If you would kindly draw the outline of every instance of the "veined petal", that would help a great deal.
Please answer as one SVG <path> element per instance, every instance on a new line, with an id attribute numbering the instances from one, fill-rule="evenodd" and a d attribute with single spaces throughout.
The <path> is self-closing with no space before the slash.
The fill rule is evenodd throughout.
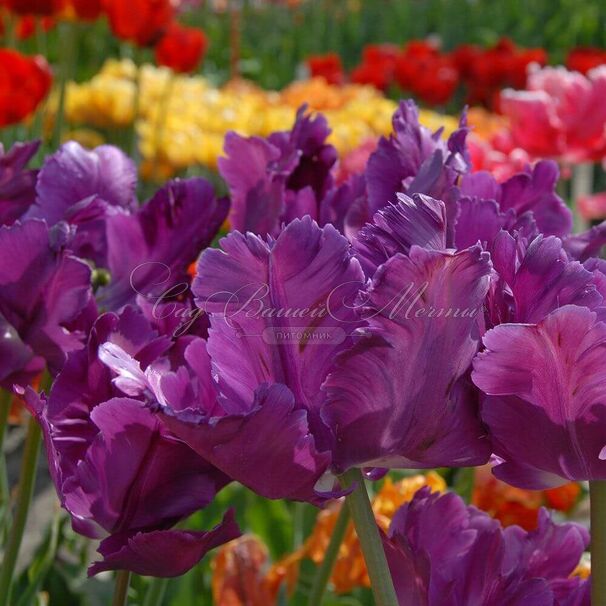
<path id="1" fill-rule="evenodd" d="M 596 314 L 584 307 L 566 306 L 553 312 L 537 325 L 510 324 L 498 326 L 484 336 L 486 350 L 478 355 L 474 362 L 473 380 L 486 394 L 497 397 L 487 399 L 482 408 L 482 417 L 494 438 L 495 452 L 505 462 L 494 469 L 502 478 L 523 488 L 539 488 L 568 480 L 593 480 L 606 478 L 606 463 L 599 456 L 606 442 L 602 431 L 606 420 L 606 408 L 603 404 L 603 394 L 606 387 L 606 376 L 602 373 L 606 363 L 606 324 L 597 321 Z"/>
<path id="2" fill-rule="evenodd" d="M 336 434 L 335 467 L 340 471 L 356 466 L 401 467 L 424 467 L 477 465 L 487 461 L 491 450 L 476 412 L 477 398 L 466 377 L 478 346 L 483 323 L 481 307 L 488 288 L 491 268 L 487 253 L 476 247 L 456 254 L 426 250 L 413 246 L 408 257 L 396 254 L 376 272 L 365 312 L 370 325 L 369 336 L 341 355 L 336 370 L 330 374 L 324 386 L 328 398 L 321 414 Z"/>

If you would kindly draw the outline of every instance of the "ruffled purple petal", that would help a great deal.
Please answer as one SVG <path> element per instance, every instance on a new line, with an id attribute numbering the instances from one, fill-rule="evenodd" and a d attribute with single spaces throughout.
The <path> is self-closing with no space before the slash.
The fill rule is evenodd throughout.
<path id="1" fill-rule="evenodd" d="M 208 417 L 189 411 L 174 411 L 166 407 L 162 408 L 161 419 L 172 432 L 183 440 L 195 451 L 225 473 L 264 497 L 275 499 L 282 498 L 320 503 L 325 499 L 315 489 L 317 483 L 328 467 L 330 460 L 329 452 L 318 452 L 314 438 L 309 429 L 306 411 L 295 407 L 293 393 L 284 385 L 275 384 L 270 386 L 262 385 L 256 390 L 249 412 L 218 417 Z"/>
<path id="2" fill-rule="evenodd" d="M 13 380 L 17 380 L 15 374 L 31 361 L 33 356 L 43 359 L 54 374 L 63 366 L 67 353 L 81 346 L 81 335 L 67 331 L 66 325 L 77 317 L 86 307 L 90 298 L 90 270 L 86 264 L 72 256 L 65 247 L 68 236 L 62 224 L 50 230 L 43 221 L 30 220 L 7 227 L 0 227 L 0 321 L 4 326 L 3 350 L 12 357 L 2 357 L 0 363 L 0 379 L 11 390 Z"/>
<path id="3" fill-rule="evenodd" d="M 111 275 L 111 283 L 99 291 L 98 300 L 105 308 L 116 309 L 135 300 L 139 294 L 153 301 L 169 296 L 180 283 L 189 283 L 186 269 L 196 258 L 200 251 L 211 244 L 227 215 L 229 203 L 224 199 L 217 199 L 209 182 L 199 177 L 185 180 L 175 180 L 168 183 L 134 215 L 116 214 L 107 219 L 108 268 Z"/>
<path id="4" fill-rule="evenodd" d="M 131 535 L 113 535 L 101 542 L 98 552 L 104 557 L 102 561 L 94 563 L 89 569 L 88 574 L 92 576 L 104 571 L 113 570 L 128 570 L 139 575 L 164 578 L 181 576 L 195 566 L 210 550 L 239 537 L 241 532 L 235 520 L 233 510 L 229 510 L 225 515 L 221 523 L 211 530 L 206 532 L 181 530 L 162 530 L 147 532 L 141 532 Z"/>
<path id="5" fill-rule="evenodd" d="M 51 225 L 66 218 L 66 214 L 72 206 L 91 196 L 97 196 L 110 205 L 133 211 L 136 207 L 135 191 L 137 182 L 137 172 L 134 162 L 117 147 L 105 145 L 89 151 L 76 142 L 72 141 L 65 144 L 54 154 L 47 158 L 40 172 L 37 185 L 37 198 L 35 206 L 30 211 L 29 216 L 44 219 Z"/>
<path id="6" fill-rule="evenodd" d="M 336 369 L 326 380 L 327 401 L 322 410 L 322 418 L 333 428 L 336 438 L 334 467 L 340 472 L 354 466 L 403 467 L 422 468 L 429 467 L 477 465 L 489 460 L 490 446 L 477 416 L 477 396 L 466 376 L 478 347 L 482 326 L 481 307 L 488 288 L 491 267 L 487 254 L 477 247 L 456 254 L 426 250 L 413 246 L 409 258 L 399 254 L 387 261 L 375 274 L 364 313 L 370 325 L 358 343 L 341 355 Z"/>

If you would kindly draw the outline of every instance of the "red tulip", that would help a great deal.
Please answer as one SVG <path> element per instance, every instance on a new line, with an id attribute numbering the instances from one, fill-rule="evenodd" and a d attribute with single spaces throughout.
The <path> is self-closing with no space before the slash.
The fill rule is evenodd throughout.
<path id="1" fill-rule="evenodd" d="M 568 69 L 580 72 L 585 74 L 592 69 L 601 65 L 606 64 L 606 51 L 598 48 L 586 47 L 579 47 L 570 51 L 566 60 L 566 65 Z"/>
<path id="2" fill-rule="evenodd" d="M 103 0 L 103 5 L 108 16 L 111 28 L 114 34 L 119 38 L 133 42 L 140 46 L 147 46 L 154 45 L 162 36 L 172 21 L 175 10 L 171 0 Z"/>
<path id="3" fill-rule="evenodd" d="M 373 86 L 380 90 L 384 91 L 392 84 L 394 71 L 399 51 L 395 45 L 385 44 L 381 45 L 367 45 L 363 51 L 363 62 L 351 72 L 351 78 L 352 82 L 360 84 L 368 84 Z"/>
<path id="4" fill-rule="evenodd" d="M 25 40 L 33 36 L 36 31 L 36 17 L 32 15 L 25 15 L 20 18 L 17 25 L 16 32 L 17 38 L 20 40 Z M 52 17 L 43 17 L 41 20 L 42 29 L 47 32 L 55 26 L 56 22 Z"/>
<path id="5" fill-rule="evenodd" d="M 102 9 L 102 0 L 70 0 L 71 5 L 79 19 L 86 21 L 94 21 L 101 15 Z"/>
<path id="6" fill-rule="evenodd" d="M 21 15 L 51 16 L 56 14 L 62 10 L 65 6 L 67 0 L 5 0 L 4 3 L 9 10 L 16 14 Z"/>
<path id="7" fill-rule="evenodd" d="M 156 60 L 159 65 L 168 67 L 179 73 L 188 73 L 196 70 L 204 56 L 207 46 L 207 39 L 203 32 L 197 28 L 187 27 L 174 22 L 170 25 L 165 34 L 160 40 L 156 47 Z"/>
<path id="8" fill-rule="evenodd" d="M 431 105 L 440 105 L 448 102 L 459 84 L 459 74 L 455 62 L 451 57 L 439 53 L 438 49 L 427 41 L 411 41 L 398 56 L 395 65 L 395 78 L 400 87 L 411 92 L 425 102 Z"/>
<path id="9" fill-rule="evenodd" d="M 312 56 L 307 59 L 307 65 L 312 77 L 323 77 L 329 84 L 340 85 L 345 81 L 343 67 L 340 57 L 335 53 L 329 53 L 324 55 L 316 55 Z"/>
<path id="10" fill-rule="evenodd" d="M 0 49 L 0 127 L 18 123 L 33 113 L 43 99 L 48 95 L 52 82 L 52 77 L 50 69 L 44 58 L 40 56 L 32 57 L 25 56 L 13 50 L 7 49 Z"/>

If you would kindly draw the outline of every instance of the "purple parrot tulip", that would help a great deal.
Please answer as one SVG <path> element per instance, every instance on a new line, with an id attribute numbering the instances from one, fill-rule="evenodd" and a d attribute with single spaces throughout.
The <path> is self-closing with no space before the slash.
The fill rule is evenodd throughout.
<path id="1" fill-rule="evenodd" d="M 306 105 L 298 110 L 295 123 L 291 131 L 273 133 L 266 139 L 258 137 L 243 137 L 233 132 L 226 135 L 225 142 L 225 157 L 219 159 L 219 170 L 229 187 L 232 200 L 230 220 L 233 229 L 244 232 L 249 231 L 264 236 L 268 234 L 277 235 L 282 223 L 308 215 L 317 220 L 323 215 L 336 221 L 342 220 L 341 215 L 332 218 L 329 211 L 322 209 L 324 199 L 333 186 L 334 180 L 331 171 L 337 159 L 337 153 L 334 147 L 325 142 L 330 132 L 326 119 L 320 115 L 313 117 L 306 114 Z"/>
<path id="2" fill-rule="evenodd" d="M 569 480 L 606 480 L 606 441 L 603 430 L 606 416 L 602 375 L 606 358 L 606 325 L 598 320 L 597 314 L 585 307 L 567 305 L 553 312 L 534 325 L 506 324 L 490 330 L 484 337 L 485 350 L 474 361 L 473 381 L 487 395 L 482 404 L 481 415 L 492 436 L 494 452 L 502 461 L 493 469 L 496 476 L 516 486 L 535 489 L 562 484 Z"/>
<path id="3" fill-rule="evenodd" d="M 393 119 L 393 131 L 388 139 L 382 138 L 379 142 L 377 150 L 370 157 L 366 171 L 370 216 L 391 202 L 395 201 L 396 193 L 401 192 L 410 195 L 414 193 L 423 193 L 439 199 L 446 200 L 457 183 L 459 177 L 470 170 L 470 163 L 465 143 L 467 131 L 465 114 L 462 118 L 460 128 L 451 135 L 447 142 L 442 137 L 442 128 L 434 133 L 420 124 L 418 109 L 413 100 L 401 101 Z"/>
<path id="4" fill-rule="evenodd" d="M 462 196 L 485 200 L 492 200 L 496 202 L 500 211 L 504 213 L 511 210 L 518 216 L 531 211 L 539 229 L 544 235 L 567 236 L 572 228 L 572 214 L 564 202 L 555 192 L 559 174 L 558 164 L 550 160 L 538 161 L 535 166 L 513 176 L 500 185 L 490 173 L 480 172 L 465 175 L 462 179 L 460 189 Z"/>
<path id="5" fill-rule="evenodd" d="M 103 538 L 98 551 L 104 560 L 91 565 L 90 574 L 113 569 L 126 569 L 140 574 L 158 576 L 177 576 L 189 570 L 210 549 L 240 535 L 232 514 L 228 513 L 221 524 L 209 532 L 170 530 L 172 526 L 210 503 L 217 492 L 230 481 L 228 477 L 193 451 L 166 428 L 148 406 L 149 391 L 139 391 L 137 377 L 149 375 L 166 382 L 166 392 L 172 393 L 173 378 L 187 374 L 187 383 L 193 382 L 196 371 L 186 369 L 189 348 L 204 342 L 193 335 L 174 340 L 157 332 L 139 310 L 127 306 L 119 315 L 111 313 L 100 316 L 92 329 L 86 348 L 72 354 L 54 383 L 48 398 L 38 397 L 29 389 L 27 396 L 30 408 L 42 425 L 51 473 L 63 507 L 70 513 L 75 531 L 93 538 Z M 210 384 L 210 364 L 205 364 L 195 349 L 195 369 L 206 371 L 203 380 Z M 190 386 L 190 392 L 180 396 L 198 398 Z"/>
<path id="6" fill-rule="evenodd" d="M 10 225 L 23 216 L 24 214 L 34 202 L 36 196 L 35 189 L 38 171 L 26 167 L 36 154 L 40 146 L 39 140 L 25 143 L 15 143 L 7 153 L 0 143 L 0 225 Z"/>
<path id="7" fill-rule="evenodd" d="M 37 194 L 36 203 L 29 212 L 28 217 L 45 219 L 51 225 L 67 218 L 75 206 L 90 198 L 98 198 L 108 205 L 124 209 L 132 213 L 137 207 L 136 195 L 137 171 L 135 164 L 125 153 L 115 146 L 104 145 L 88 151 L 75 141 L 67 142 L 55 153 L 47 157 L 39 174 L 36 188 Z"/>
<path id="8" fill-rule="evenodd" d="M 97 299 L 105 309 L 116 309 L 135 300 L 140 295 L 154 301 L 182 294 L 183 285 L 189 285 L 188 267 L 198 256 L 201 250 L 209 246 L 217 234 L 228 213 L 229 201 L 215 197 L 212 185 L 203 178 L 170 181 L 134 214 L 117 213 L 106 218 L 107 260 L 106 266 L 111 276 L 109 285 L 99 290 Z"/>
<path id="9" fill-rule="evenodd" d="M 218 400 L 196 410 L 175 410 L 173 406 L 161 406 L 164 421 L 172 431 L 225 473 L 266 497 L 298 499 L 318 503 L 325 499 L 323 484 L 318 482 L 330 465 L 330 434 L 319 416 L 324 397 L 321 386 L 337 354 L 352 345 L 351 333 L 363 323 L 353 307 L 353 300 L 365 281 L 359 263 L 352 257 L 347 240 L 331 226 L 321 228 L 308 217 L 290 223 L 275 240 L 235 232 L 221 241 L 222 250 L 208 250 L 202 255 L 193 288 L 199 306 L 211 315 L 208 348 L 214 373 L 218 376 Z"/>
<path id="10" fill-rule="evenodd" d="M 68 353 L 82 346 L 82 335 L 78 330 L 69 328 L 88 307 L 91 295 L 89 266 L 72 255 L 68 248 L 70 233 L 66 224 L 59 224 L 50 229 L 44 221 L 30 220 L 0 228 L 0 329 L 2 336 L 0 351 L 0 383 L 7 389 L 11 390 L 14 384 L 26 385 L 46 367 L 55 375 L 62 366 Z"/>
<path id="11" fill-rule="evenodd" d="M 468 374 L 472 360 L 478 349 L 483 326 L 482 306 L 489 286 L 491 267 L 489 256 L 478 246 L 457 253 L 429 250 L 413 245 L 408 257 L 398 253 L 377 269 L 364 305 L 363 317 L 367 318 L 369 326 L 363 329 L 365 336 L 339 357 L 336 369 L 330 373 L 324 385 L 327 397 L 322 413 L 324 420 L 333 429 L 336 439 L 333 466 L 339 471 L 362 466 L 427 468 L 443 466 L 466 466 L 484 464 L 490 456 L 490 445 L 477 413 L 478 395 L 470 383 Z"/>
<path id="12" fill-rule="evenodd" d="M 383 541 L 400 606 L 470 606 L 589 606 L 589 582 L 571 576 L 589 542 L 588 532 L 581 526 L 573 523 L 555 524 L 545 509 L 540 511 L 538 528 L 530 533 L 514 525 L 503 530 L 498 522 L 474 507 L 468 507 L 458 495 L 432 493 L 425 487 L 417 492 L 412 500 L 397 511 Z"/>

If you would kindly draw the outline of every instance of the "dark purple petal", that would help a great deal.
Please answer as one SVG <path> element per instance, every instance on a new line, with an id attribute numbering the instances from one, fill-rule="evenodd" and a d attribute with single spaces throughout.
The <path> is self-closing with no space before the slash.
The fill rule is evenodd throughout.
<path id="1" fill-rule="evenodd" d="M 214 495 L 229 481 L 224 475 L 201 458 L 196 456 L 184 443 L 174 439 L 163 427 L 156 416 L 139 401 L 125 398 L 114 398 L 95 407 L 90 416 L 98 432 L 88 448 L 85 456 L 78 464 L 74 476 L 65 479 L 63 486 L 66 508 L 77 517 L 92 518 L 108 532 L 123 532 L 131 530 L 168 527 L 209 504 Z"/>
<path id="2" fill-rule="evenodd" d="M 341 355 L 336 370 L 330 374 L 325 384 L 328 399 L 321 414 L 336 435 L 335 466 L 339 472 L 354 466 L 403 467 L 428 467 L 478 465 L 489 459 L 490 447 L 476 413 L 477 397 L 466 376 L 478 347 L 482 326 L 481 307 L 488 288 L 491 266 L 487 254 L 477 247 L 456 254 L 426 250 L 413 246 L 409 258 L 399 254 L 387 261 L 375 274 L 364 313 L 370 325 L 366 335 L 352 348 Z"/>
<path id="3" fill-rule="evenodd" d="M 571 235 L 564 240 L 564 247 L 571 258 L 584 262 L 592 257 L 596 257 L 600 256 L 601 251 L 606 243 L 606 220 L 600 224 L 580 234 Z"/>
<path id="4" fill-rule="evenodd" d="M 358 209 L 362 206 L 367 206 L 366 182 L 363 175 L 353 175 L 346 182 L 332 188 L 322 200 L 320 204 L 319 221 L 320 226 L 331 224 L 350 239 L 366 222 L 371 220 L 371 216 L 356 216 Z"/>
<path id="5" fill-rule="evenodd" d="M 540 529 L 529 533 L 518 527 L 503 528 L 486 513 L 465 505 L 461 498 L 453 493 L 433 494 L 425 487 L 417 492 L 411 501 L 400 508 L 393 518 L 388 536 L 382 537 L 400 606 L 427 606 L 447 604 L 453 606 L 483 605 L 488 606 L 551 606 L 557 605 L 579 606 L 584 603 L 586 589 L 580 579 L 571 579 L 570 575 L 580 560 L 587 539 L 577 540 L 584 533 L 574 524 L 557 525 L 550 521 L 546 513 L 541 514 Z M 554 595 L 563 600 L 554 602 Z"/>
<path id="6" fill-rule="evenodd" d="M 298 110 L 295 123 L 290 131 L 272 133 L 267 139 L 256 137 L 243 137 L 232 132 L 226 136 L 224 149 L 227 156 L 219 159 L 219 170 L 228 185 L 232 199 L 231 225 L 235 230 L 255 233 L 263 236 L 277 234 L 282 223 L 308 215 L 315 219 L 319 219 L 320 210 L 319 206 L 334 184 L 332 169 L 338 157 L 334 146 L 325 143 L 330 131 L 325 118 L 320 115 L 313 116 L 306 113 L 308 108 L 304 106 Z"/>
<path id="7" fill-rule="evenodd" d="M 294 396 L 285 385 L 275 384 L 270 386 L 263 385 L 256 389 L 249 412 L 218 417 L 210 417 L 189 411 L 178 412 L 165 407 L 161 419 L 170 429 L 194 450 L 228 475 L 264 497 L 277 499 L 282 498 L 320 503 L 323 499 L 315 490 L 316 484 L 328 467 L 330 460 L 330 453 L 321 453 L 316 449 L 314 437 L 309 430 L 306 411 L 295 407 Z"/>
<path id="8" fill-rule="evenodd" d="M 461 128 L 452 135 L 448 143 L 441 139 L 441 130 L 433 133 L 419 123 L 418 108 L 412 100 L 401 102 L 392 120 L 393 132 L 388 139 L 382 138 L 368 162 L 366 174 L 370 207 L 372 214 L 395 200 L 395 193 L 400 192 L 408 194 L 423 193 L 442 200 L 451 188 L 455 186 L 459 176 L 469 170 L 465 145 L 466 129 L 463 119 Z"/>
<path id="9" fill-rule="evenodd" d="M 606 478 L 606 465 L 601 454 L 606 442 L 602 429 L 606 420 L 606 408 L 603 404 L 602 389 L 604 382 L 603 372 L 606 362 L 606 324 L 596 321 L 596 314 L 584 307 L 566 306 L 553 312 L 537 325 L 501 325 L 488 332 L 483 339 L 487 350 L 477 355 L 474 364 L 473 381 L 490 397 L 483 403 L 481 414 L 494 440 L 494 452 L 505 462 L 495 468 L 495 473 L 510 483 L 525 488 L 541 488 L 547 485 L 562 484 L 567 480 L 592 480 Z"/>
<path id="10" fill-rule="evenodd" d="M 156 301 L 171 294 L 180 294 L 189 283 L 186 271 L 202 249 L 211 244 L 227 215 L 229 205 L 227 200 L 216 198 L 210 183 L 201 177 L 184 180 L 175 180 L 168 183 L 134 215 L 116 214 L 107 219 L 108 268 L 111 275 L 111 283 L 99 291 L 98 300 L 106 308 L 115 309 L 134 301 L 138 295 L 143 295 L 152 301 Z M 182 289 L 177 293 L 172 289 Z"/>
<path id="11" fill-rule="evenodd" d="M 62 224 L 50 230 L 43 221 L 31 220 L 8 227 L 0 227 L 0 321 L 4 327 L 3 350 L 15 358 L 2 358 L 0 365 L 0 379 L 10 389 L 16 373 L 23 366 L 28 353 L 44 360 L 54 374 L 62 367 L 67 353 L 81 346 L 81 335 L 67 331 L 66 325 L 75 319 L 88 304 L 90 297 L 90 271 L 87 265 L 74 257 L 65 248 L 67 234 Z"/>
<path id="12" fill-rule="evenodd" d="M 500 212 L 497 204 L 494 200 L 462 197 L 458 202 L 458 210 L 455 228 L 455 245 L 457 249 L 464 249 L 480 242 L 486 250 L 490 250 L 498 233 L 506 226 L 508 216 Z"/>
<path id="13" fill-rule="evenodd" d="M 540 231 L 546 235 L 567 236 L 572 228 L 572 213 L 555 191 L 559 175 L 559 170 L 557 164 L 550 160 L 542 160 L 537 163 L 531 171 L 515 175 L 501 185 L 501 195 L 498 201 L 502 210 L 514 209 L 519 215 L 527 211 L 532 211 Z"/>
<path id="14" fill-rule="evenodd" d="M 538 527 L 534 530 L 527 532 L 517 526 L 511 526 L 503 530 L 506 547 L 505 564 L 509 567 L 521 566 L 532 576 L 547 578 L 568 578 L 577 567 L 584 552 L 589 546 L 590 539 L 588 530 L 582 525 L 574 523 L 555 524 L 546 508 L 540 508 L 538 520 Z"/>
<path id="15" fill-rule="evenodd" d="M 593 275 L 578 262 L 568 260 L 560 239 L 552 236 L 544 238 L 539 236 L 530 243 L 510 285 L 515 303 L 515 315 L 512 321 L 534 323 L 540 321 L 549 313 L 559 307 L 570 304 L 585 306 L 593 310 L 602 305 L 603 299 L 595 287 Z M 500 271 L 500 265 L 495 261 L 495 270 Z"/>
<path id="16" fill-rule="evenodd" d="M 264 139 L 257 137 L 245 138 L 231 131 L 225 136 L 224 149 L 227 157 L 219 158 L 218 164 L 220 173 L 230 189 L 232 204 L 229 220 L 233 230 L 271 233 L 279 226 L 279 219 L 283 211 L 282 188 L 281 182 L 272 186 L 267 175 L 268 165 L 278 161 L 280 157 L 280 150 Z"/>
<path id="17" fill-rule="evenodd" d="M 38 171 L 26 168 L 31 159 L 35 156 L 40 146 L 40 141 L 34 141 L 23 143 L 15 143 L 7 153 L 0 143 L 0 225 L 10 225 L 23 216 L 35 200 L 36 194 L 35 189 Z"/>
<path id="18" fill-rule="evenodd" d="M 103 556 L 103 561 L 94 563 L 89 569 L 89 576 L 108 570 L 128 570 L 136 574 L 164 578 L 181 576 L 192 568 L 212 549 L 241 536 L 241 532 L 235 520 L 233 510 L 229 510 L 225 515 L 221 523 L 210 531 L 205 532 L 181 530 L 163 530 L 148 532 L 140 532 L 133 535 L 114 535 L 104 540 L 97 551 Z"/>

